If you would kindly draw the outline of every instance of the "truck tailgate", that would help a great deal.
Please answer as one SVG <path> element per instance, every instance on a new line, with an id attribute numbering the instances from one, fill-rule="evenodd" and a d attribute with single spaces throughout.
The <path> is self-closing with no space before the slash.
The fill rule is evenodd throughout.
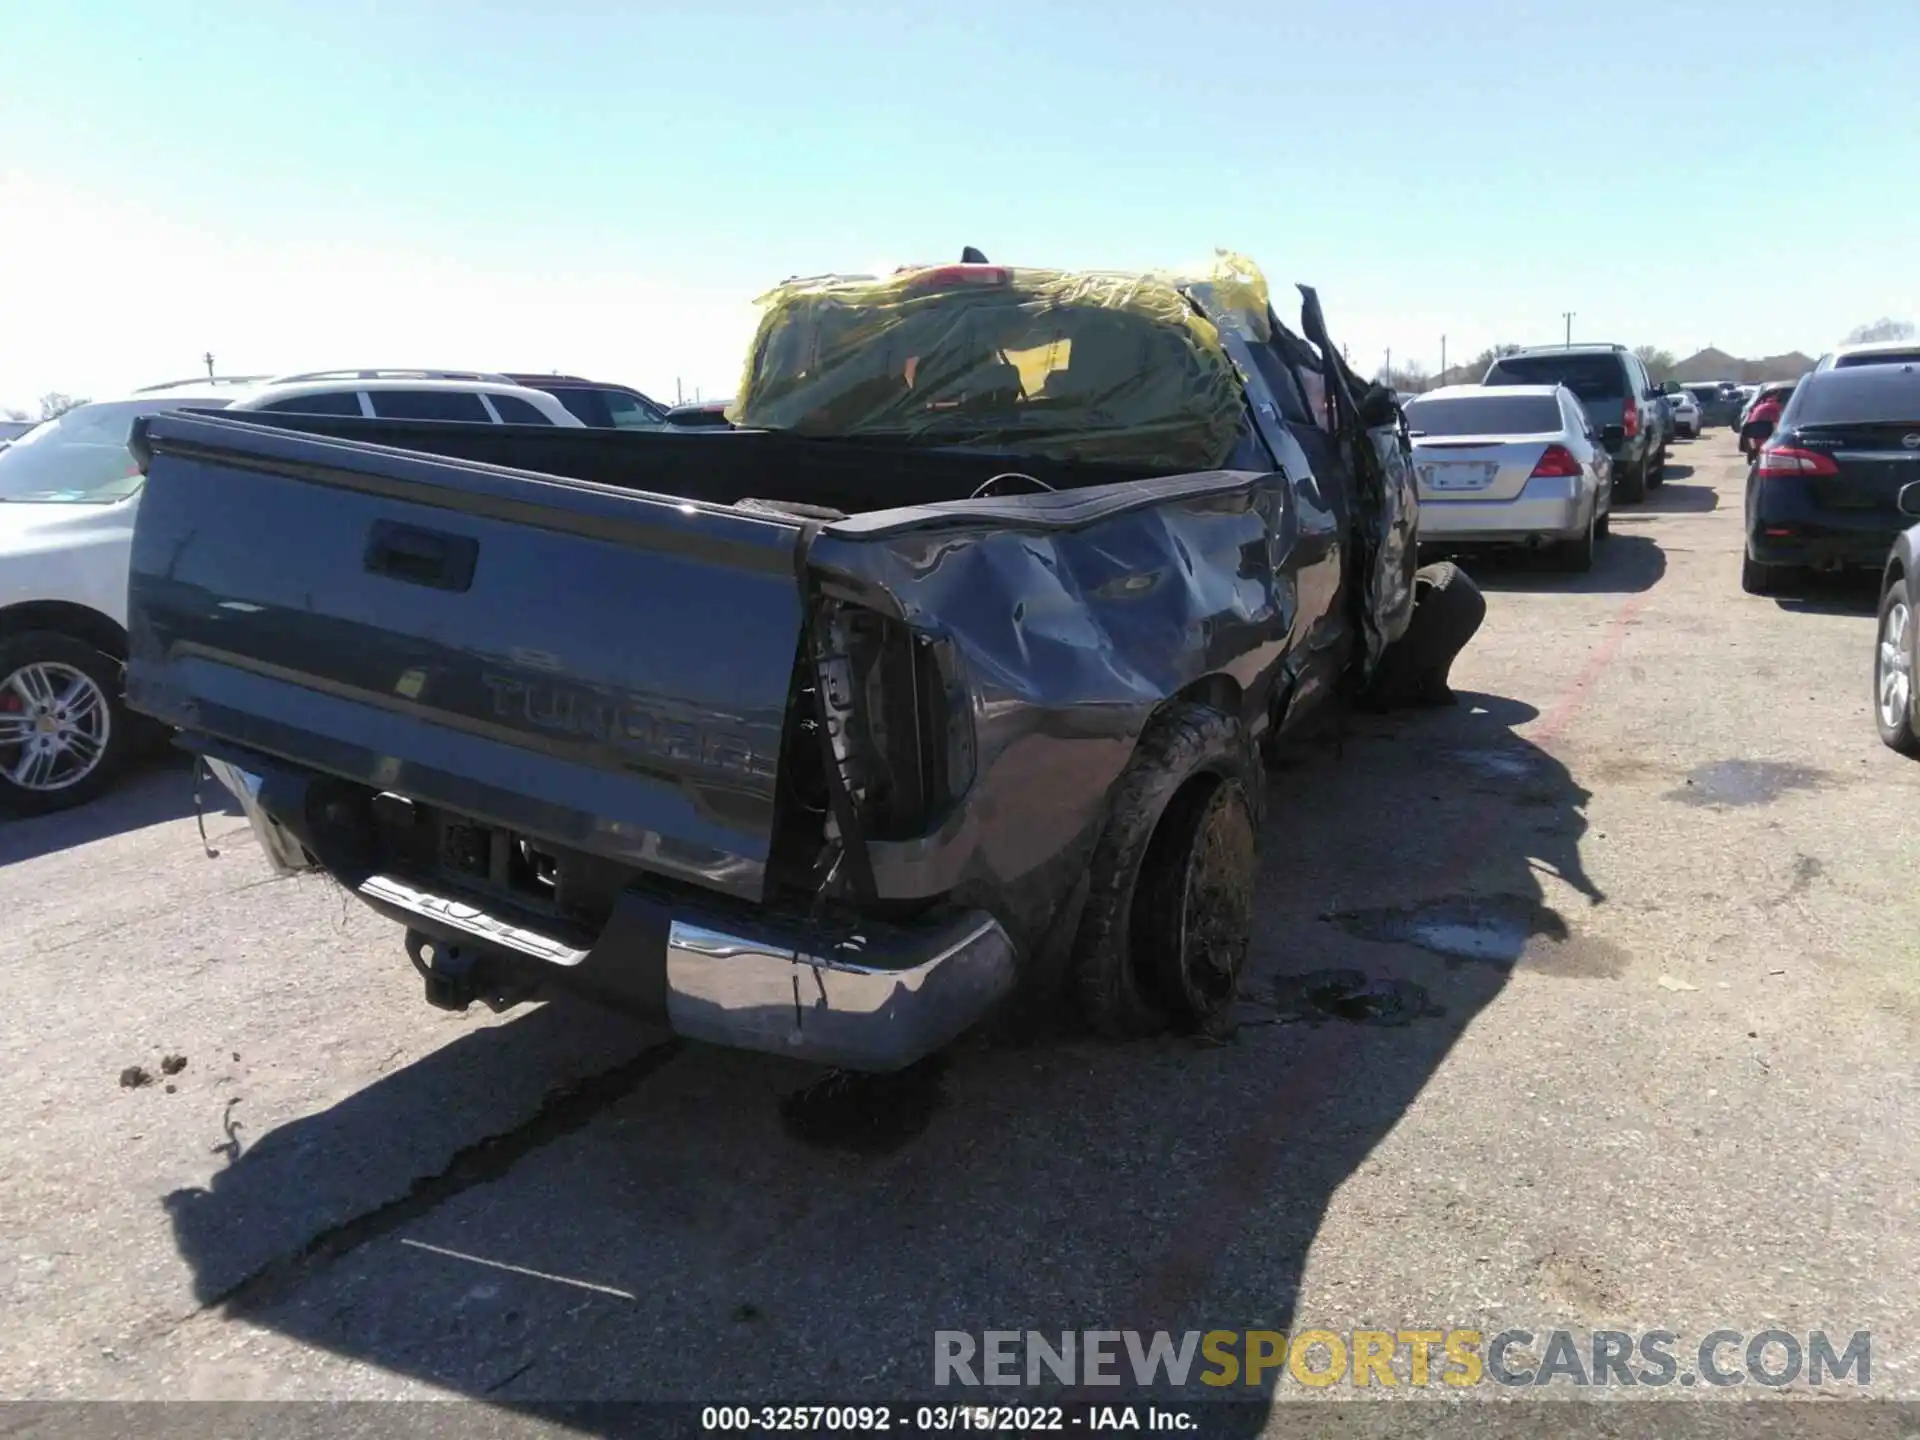
<path id="1" fill-rule="evenodd" d="M 129 703 L 168 724 L 549 840 L 746 898 L 761 899 L 772 836 L 782 731 L 802 628 L 801 525 L 663 497 L 199 416 L 163 415 L 135 435 L 148 475 L 136 522 L 129 591 Z"/>

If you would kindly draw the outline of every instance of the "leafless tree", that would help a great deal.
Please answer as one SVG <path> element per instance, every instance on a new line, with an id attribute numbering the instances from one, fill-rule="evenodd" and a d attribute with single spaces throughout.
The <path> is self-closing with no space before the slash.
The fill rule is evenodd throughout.
<path id="1" fill-rule="evenodd" d="M 1647 369 L 1650 377 L 1656 384 L 1662 383 L 1672 377 L 1672 371 L 1678 362 L 1676 357 L 1671 351 L 1652 345 L 1635 346 L 1633 352 L 1643 363 Z"/>
<path id="2" fill-rule="evenodd" d="M 1419 361 L 1410 361 L 1390 368 L 1383 366 L 1374 375 L 1375 382 L 1393 389 L 1402 394 L 1420 392 L 1430 387 L 1433 378 L 1430 373 Z"/>
<path id="3" fill-rule="evenodd" d="M 1846 335 L 1844 343 L 1865 343 L 1885 341 L 1904 341 L 1914 338 L 1915 326 L 1911 322 L 1883 317 L 1874 322 L 1856 327 Z"/>
<path id="4" fill-rule="evenodd" d="M 89 403 L 86 397 L 77 397 L 61 392 L 48 392 L 39 399 L 40 418 L 44 421 L 54 419 L 74 408 Z"/>

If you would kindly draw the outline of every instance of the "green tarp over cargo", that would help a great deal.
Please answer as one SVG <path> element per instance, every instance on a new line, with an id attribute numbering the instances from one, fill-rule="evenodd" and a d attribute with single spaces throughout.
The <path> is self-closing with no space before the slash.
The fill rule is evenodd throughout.
<path id="1" fill-rule="evenodd" d="M 837 277 L 789 282 L 761 298 L 764 313 L 728 418 L 738 426 L 811 435 L 986 448 L 1061 460 L 1111 463 L 1174 472 L 1217 469 L 1231 450 L 1245 415 L 1240 382 L 1212 324 L 1196 312 L 1173 279 L 1136 274 L 1084 273 L 975 264 L 913 269 L 882 279 Z"/>

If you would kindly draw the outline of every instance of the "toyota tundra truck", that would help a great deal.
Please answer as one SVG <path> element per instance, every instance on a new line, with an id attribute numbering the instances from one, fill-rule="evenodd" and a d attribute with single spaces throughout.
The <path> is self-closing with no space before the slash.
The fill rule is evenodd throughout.
<path id="1" fill-rule="evenodd" d="M 1266 744 L 1365 687 L 1412 618 L 1417 501 L 1393 399 L 1348 371 L 1305 286 L 1301 335 L 1277 320 L 1257 270 L 1240 262 L 1199 280 L 971 265 L 792 282 L 770 296 L 726 427 L 628 431 L 182 412 L 141 421 L 131 443 L 145 476 L 129 583 L 129 705 L 171 727 L 239 799 L 275 869 L 324 872 L 398 926 L 433 1004 L 507 1006 L 564 990 L 660 1018 L 686 1036 L 869 1072 L 906 1067 L 1020 996 L 1073 1001 L 1096 1032 L 1123 1036 L 1204 1023 L 1230 1002 L 1246 954 Z"/>

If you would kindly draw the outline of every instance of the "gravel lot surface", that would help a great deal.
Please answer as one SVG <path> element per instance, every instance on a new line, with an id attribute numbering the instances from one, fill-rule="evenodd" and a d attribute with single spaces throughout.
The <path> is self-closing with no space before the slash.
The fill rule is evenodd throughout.
<path id="1" fill-rule="evenodd" d="M 1671 1329 L 1687 1349 L 1709 1330 L 1872 1331 L 1872 1394 L 1920 1396 L 1917 1031 L 1920 1024 L 1920 768 L 1879 745 L 1868 710 L 1872 596 L 1824 586 L 1797 600 L 1750 599 L 1738 591 L 1742 465 L 1727 430 L 1674 446 L 1667 484 L 1621 511 L 1590 576 L 1506 564 L 1473 571 L 1490 597 L 1486 626 L 1456 668 L 1457 709 L 1358 721 L 1342 756 L 1307 747 L 1275 775 L 1246 1025 L 1225 1042 L 967 1044 L 938 1075 L 879 1098 L 914 1132 L 881 1153 L 851 1153 L 794 1133 L 780 1101 L 815 1075 L 779 1060 L 707 1049 L 566 1005 L 454 1017 L 425 1007 L 395 930 L 320 880 L 271 880 L 242 821 L 216 804 L 202 853 L 186 769 L 163 761 L 85 812 L 0 826 L 0 1012 L 7 1125 L 0 1137 L 0 1395 L 40 1399 L 481 1397 L 503 1411 L 550 1399 L 883 1400 L 930 1396 L 935 1329 Z M 1360 971 L 1405 1023 L 1301 1020 L 1325 970 Z M 1354 1396 L 1281 1381 L 1278 1398 Z"/>

